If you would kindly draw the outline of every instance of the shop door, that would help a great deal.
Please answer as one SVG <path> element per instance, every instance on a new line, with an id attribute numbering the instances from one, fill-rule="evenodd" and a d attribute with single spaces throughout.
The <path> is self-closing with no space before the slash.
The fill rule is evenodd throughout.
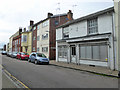
<path id="1" fill-rule="evenodd" d="M 72 47 L 71 45 L 71 58 L 70 62 L 75 63 L 76 63 L 76 48 L 74 44 Z"/>

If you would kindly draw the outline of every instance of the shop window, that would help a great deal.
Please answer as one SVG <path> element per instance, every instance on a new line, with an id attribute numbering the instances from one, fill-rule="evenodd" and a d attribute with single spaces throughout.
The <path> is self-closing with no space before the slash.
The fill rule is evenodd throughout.
<path id="1" fill-rule="evenodd" d="M 67 46 L 63 45 L 64 46 L 59 46 L 58 49 L 58 57 L 61 58 L 67 58 L 67 54 L 68 56 L 67 52 L 68 50 Z"/>
<path id="2" fill-rule="evenodd" d="M 99 48 L 99 46 L 93 46 L 93 53 L 92 51 L 93 55 L 93 59 L 98 60 L 100 59 L 99 51 L 100 53 Z"/>
<path id="3" fill-rule="evenodd" d="M 81 46 L 83 47 L 80 47 L 80 54 L 82 59 L 85 59 L 85 47 Z"/>
<path id="4" fill-rule="evenodd" d="M 86 46 L 86 58 L 88 59 L 92 59 L 92 52 L 91 54 L 92 50 L 91 46 Z"/>
<path id="5" fill-rule="evenodd" d="M 107 48 L 109 47 L 105 46 L 100 46 L 100 58 L 102 61 L 107 60 L 108 53 L 107 52 Z"/>
<path id="6" fill-rule="evenodd" d="M 84 46 L 80 46 L 80 59 L 81 59 L 85 60 L 83 59 L 89 60 L 93 60 L 106 61 L 108 58 L 108 50 L 107 45 L 93 45 L 87 46 L 88 45 Z"/>

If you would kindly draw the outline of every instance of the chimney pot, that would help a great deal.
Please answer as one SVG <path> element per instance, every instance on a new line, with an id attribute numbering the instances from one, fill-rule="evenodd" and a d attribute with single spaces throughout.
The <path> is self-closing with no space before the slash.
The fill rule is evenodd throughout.
<path id="1" fill-rule="evenodd" d="M 21 34 L 22 30 L 21 26 L 20 28 L 19 26 L 19 36 Z"/>
<path id="2" fill-rule="evenodd" d="M 69 21 L 73 20 L 73 14 L 71 10 L 69 10 L 68 14 L 67 12 L 67 17 Z"/>
<path id="3" fill-rule="evenodd" d="M 30 25 L 31 27 L 34 23 L 34 21 L 32 20 L 30 20 Z"/>
<path id="4" fill-rule="evenodd" d="M 48 18 L 52 16 L 54 15 L 52 13 L 48 13 Z"/>
<path id="5" fill-rule="evenodd" d="M 26 28 L 24 28 L 24 32 L 26 32 Z"/>

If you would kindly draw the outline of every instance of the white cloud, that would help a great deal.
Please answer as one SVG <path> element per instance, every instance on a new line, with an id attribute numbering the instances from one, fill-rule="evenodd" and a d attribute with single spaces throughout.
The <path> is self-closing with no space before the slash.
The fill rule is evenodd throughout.
<path id="1" fill-rule="evenodd" d="M 0 0 L 0 43 L 5 42 L 7 43 L 9 39 L 9 37 L 17 31 L 18 31 L 19 27 L 27 27 L 29 24 L 29 20 L 35 20 L 33 21 L 37 22 L 41 20 L 46 18 L 48 12 L 52 12 L 53 14 L 57 14 L 56 9 L 59 7 L 57 3 L 60 2 L 60 6 L 61 10 L 60 13 L 67 13 L 69 9 L 73 10 L 74 8 L 74 18 L 78 18 L 89 13 L 97 11 L 107 7 L 112 6 L 112 0 Z M 73 5 L 77 5 L 76 7 L 72 7 Z M 104 3 L 103 5 L 103 2 L 107 2 L 109 3 Z M 100 2 L 98 3 L 93 3 L 95 2 Z M 3 39 L 4 36 L 4 41 Z"/>

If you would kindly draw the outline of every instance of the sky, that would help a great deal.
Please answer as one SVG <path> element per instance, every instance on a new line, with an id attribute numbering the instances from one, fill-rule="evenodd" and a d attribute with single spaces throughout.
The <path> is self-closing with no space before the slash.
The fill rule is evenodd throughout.
<path id="1" fill-rule="evenodd" d="M 11 36 L 20 29 L 18 28 L 21 27 L 28 27 L 29 25 L 30 20 L 33 20 L 35 24 L 36 23 L 46 18 L 47 18 L 47 13 L 49 12 L 55 14 L 53 15 L 59 14 L 66 13 L 70 10 L 72 10 L 73 14 L 73 18 L 76 19 L 89 14 L 111 7 L 114 5 L 113 0 L 0 0 L 0 48 L 4 46 L 3 45 L 8 43 L 9 41 L 10 36 Z"/>

